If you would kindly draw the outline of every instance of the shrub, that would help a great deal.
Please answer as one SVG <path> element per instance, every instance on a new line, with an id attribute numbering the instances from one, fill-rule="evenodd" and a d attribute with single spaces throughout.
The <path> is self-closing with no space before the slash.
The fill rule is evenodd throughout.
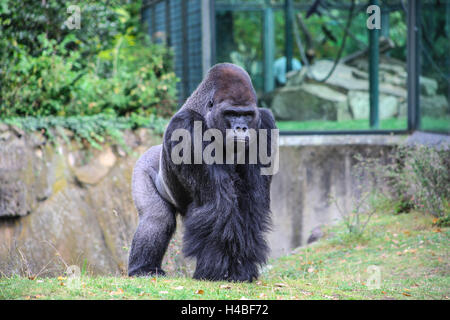
<path id="1" fill-rule="evenodd" d="M 176 78 L 172 71 L 171 52 L 163 46 L 152 44 L 139 23 L 139 12 L 141 1 L 101 1 L 96 4 L 86 0 L 74 3 L 81 7 L 82 23 L 80 30 L 70 30 L 63 24 L 68 15 L 66 11 L 67 4 L 55 1 L 18 1 L 2 0 L 0 4 L 0 45 L 2 49 L 0 55 L 0 118 L 23 116 L 62 116 L 91 115 L 102 113 L 119 116 L 127 116 L 131 114 L 167 116 L 173 112 L 176 104 L 175 92 Z"/>
<path id="2" fill-rule="evenodd" d="M 406 212 L 413 208 L 422 212 L 431 214 L 437 217 L 442 217 L 449 214 L 448 200 L 450 199 L 450 150 L 444 148 L 440 149 L 422 145 L 416 145 L 414 146 L 401 146 L 393 150 L 388 163 L 382 163 L 371 160 L 364 160 L 363 165 L 370 167 L 375 176 L 386 184 L 388 188 L 385 190 L 380 190 L 394 205 L 395 213 Z"/>

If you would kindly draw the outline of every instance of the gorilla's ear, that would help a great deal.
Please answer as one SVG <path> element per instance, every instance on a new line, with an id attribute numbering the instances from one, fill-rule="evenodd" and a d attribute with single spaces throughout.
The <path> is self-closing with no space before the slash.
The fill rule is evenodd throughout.
<path id="1" fill-rule="evenodd" d="M 277 129 L 274 117 L 271 111 L 272 110 L 270 110 L 266 108 L 259 108 L 260 114 L 260 123 L 259 128 L 262 129 Z"/>

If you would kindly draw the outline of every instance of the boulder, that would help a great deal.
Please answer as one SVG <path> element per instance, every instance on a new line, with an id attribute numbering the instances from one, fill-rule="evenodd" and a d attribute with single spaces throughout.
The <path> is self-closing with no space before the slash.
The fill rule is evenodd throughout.
<path id="1" fill-rule="evenodd" d="M 438 84 L 436 80 L 431 78 L 423 77 L 425 76 L 420 76 L 419 79 L 420 92 L 422 95 L 431 96 L 436 95 L 437 90 L 438 88 Z"/>
<path id="2" fill-rule="evenodd" d="M 277 119 L 282 120 L 302 121 L 307 120 L 330 120 L 335 121 L 343 118 L 350 117 L 347 105 L 347 100 L 345 95 L 322 84 L 317 84 L 305 83 L 299 86 L 284 87 L 275 91 L 270 107 Z"/>
<path id="3" fill-rule="evenodd" d="M 369 119 L 370 102 L 369 98 L 369 93 L 365 91 L 350 91 L 348 94 L 349 106 L 352 113 L 354 119 Z M 399 111 L 399 105 L 397 98 L 393 96 L 384 95 L 380 95 L 379 100 L 379 119 L 385 119 L 392 118 L 398 115 Z"/>
<path id="4" fill-rule="evenodd" d="M 449 103 L 444 95 L 440 95 L 428 96 L 420 95 L 419 100 L 420 98 L 420 104 L 421 112 L 422 116 L 433 117 L 438 118 L 450 115 L 450 107 Z"/>
<path id="5" fill-rule="evenodd" d="M 74 167 L 74 173 L 78 181 L 85 184 L 89 184 L 93 185 L 97 184 L 100 180 L 108 174 L 109 170 L 113 167 L 116 162 L 116 156 L 112 151 L 111 147 L 106 147 L 100 154 L 87 164 L 81 167 Z"/>

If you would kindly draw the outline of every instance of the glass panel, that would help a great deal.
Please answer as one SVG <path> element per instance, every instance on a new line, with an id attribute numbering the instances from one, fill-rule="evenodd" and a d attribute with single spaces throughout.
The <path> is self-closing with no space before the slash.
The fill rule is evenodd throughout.
<path id="1" fill-rule="evenodd" d="M 421 129 L 431 131 L 450 133 L 450 108 L 449 104 L 450 98 L 450 0 L 445 1 L 424 1 L 420 9 L 421 40 L 420 45 L 421 75 L 419 79 L 420 89 L 420 96 L 419 96 L 421 116 Z"/>
<path id="2" fill-rule="evenodd" d="M 232 62 L 242 66 L 249 72 L 259 97 L 260 106 L 270 108 L 275 115 L 279 128 L 283 130 L 369 130 L 369 55 L 368 51 L 369 37 L 367 23 L 366 3 L 356 2 L 349 30 L 343 47 L 345 31 L 348 20 L 351 1 L 320 2 L 318 12 L 307 15 L 312 3 L 311 1 L 294 1 L 294 19 L 292 43 L 293 52 L 292 71 L 286 74 L 286 59 L 285 18 L 284 1 L 234 1 L 216 1 L 216 50 L 216 62 Z M 407 33 L 405 11 L 400 1 L 382 1 L 381 16 L 379 71 L 379 129 L 402 130 L 407 129 L 406 46 Z M 267 53 L 264 41 L 268 28 L 263 21 L 273 21 L 273 81 L 275 89 L 269 92 L 264 92 L 264 79 L 265 69 L 264 58 Z M 273 19 L 267 19 L 264 9 L 268 2 L 272 5 Z M 334 62 L 342 48 L 340 63 L 334 68 Z M 334 70 L 326 81 L 317 81 L 324 79 L 332 69 Z"/>
<path id="3" fill-rule="evenodd" d="M 262 22 L 262 13 L 259 11 L 220 11 L 216 13 L 216 62 L 230 62 L 238 65 L 242 67 L 249 73 L 256 91 L 261 95 L 263 88 L 263 72 L 262 57 L 263 53 L 262 40 L 263 25 Z"/>

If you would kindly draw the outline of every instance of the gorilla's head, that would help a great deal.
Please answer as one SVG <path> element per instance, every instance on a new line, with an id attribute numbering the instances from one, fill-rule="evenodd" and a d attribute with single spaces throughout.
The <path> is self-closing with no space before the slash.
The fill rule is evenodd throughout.
<path id="1" fill-rule="evenodd" d="M 219 129 L 227 140 L 233 139 L 239 142 L 249 141 L 249 129 L 257 129 L 260 124 L 260 115 L 257 106 L 257 97 L 249 76 L 245 70 L 235 65 L 228 63 L 222 63 L 211 68 L 205 80 L 210 92 L 209 99 L 204 110 L 204 117 L 208 128 L 212 128 Z"/>

